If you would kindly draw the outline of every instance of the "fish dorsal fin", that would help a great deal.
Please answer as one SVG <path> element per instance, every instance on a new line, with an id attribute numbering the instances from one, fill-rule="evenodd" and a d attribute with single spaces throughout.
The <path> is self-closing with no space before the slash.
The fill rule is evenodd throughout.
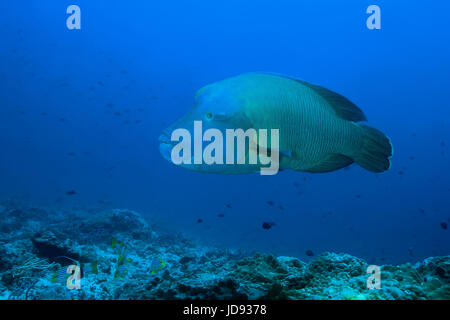
<path id="1" fill-rule="evenodd" d="M 307 82 L 299 80 L 295 80 L 298 82 L 312 89 L 328 102 L 338 116 L 346 120 L 357 122 L 362 121 L 367 121 L 366 117 L 362 110 L 349 100 L 343 96 L 323 87 L 311 84 Z"/>
<path id="2" fill-rule="evenodd" d="M 343 119 L 356 122 L 363 121 L 367 121 L 366 117 L 362 110 L 349 100 L 343 96 L 323 87 L 309 83 L 305 81 L 287 76 L 279 74 L 273 73 L 264 73 L 273 76 L 283 77 L 297 82 L 313 90 L 323 98 L 325 99 L 336 114 Z"/>

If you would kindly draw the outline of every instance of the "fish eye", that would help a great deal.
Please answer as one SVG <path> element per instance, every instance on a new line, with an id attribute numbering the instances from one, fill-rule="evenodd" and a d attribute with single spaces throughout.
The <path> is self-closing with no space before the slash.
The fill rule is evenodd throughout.
<path id="1" fill-rule="evenodd" d="M 205 116 L 207 120 L 211 120 L 213 118 L 213 114 L 211 112 L 207 112 L 205 115 Z"/>

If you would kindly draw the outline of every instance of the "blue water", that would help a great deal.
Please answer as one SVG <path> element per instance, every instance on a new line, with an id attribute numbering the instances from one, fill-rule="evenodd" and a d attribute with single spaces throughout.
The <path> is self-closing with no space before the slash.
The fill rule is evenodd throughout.
<path id="1" fill-rule="evenodd" d="M 325 251 L 345 252 L 379 263 L 397 263 L 450 253 L 450 231 L 439 226 L 450 218 L 449 126 L 450 40 L 448 25 L 449 2 L 443 0 L 424 3 L 413 1 L 284 1 L 207 1 L 203 0 L 177 1 L 57 1 L 20 0 L 0 2 L 0 199 L 14 199 L 28 204 L 67 208 L 128 208 L 138 211 L 167 228 L 219 246 L 294 256 L 307 261 L 306 249 L 318 254 Z M 248 71 L 268 71 L 291 75 L 329 88 L 346 96 L 363 109 L 371 125 L 385 132 L 391 139 L 395 148 L 391 171 L 381 174 L 370 173 L 357 166 L 331 173 L 313 174 L 285 171 L 275 176 L 245 175 L 206 175 L 178 168 L 160 156 L 158 138 L 162 130 L 192 107 L 194 92 L 207 84 Z M 81 30 L 67 30 L 66 9 L 72 3 L 81 7 Z M 368 30 L 366 9 L 371 3 L 381 6 L 381 30 Z M 260 226 L 266 221 L 277 223 L 269 231 Z M 66 195 L 68 190 L 76 190 L 76 195 Z"/>

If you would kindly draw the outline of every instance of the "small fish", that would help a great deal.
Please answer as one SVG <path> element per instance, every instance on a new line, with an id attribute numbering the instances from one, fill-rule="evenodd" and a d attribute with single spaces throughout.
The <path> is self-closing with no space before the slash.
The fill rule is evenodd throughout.
<path id="1" fill-rule="evenodd" d="M 53 274 L 50 280 L 52 283 L 65 282 L 70 275 L 71 274 L 67 274 L 67 266 L 65 267 L 63 267 L 58 271 Z"/>
<path id="2" fill-rule="evenodd" d="M 125 247 L 125 244 L 122 242 L 113 237 L 111 240 L 111 247 L 114 249 L 121 247 Z"/>
<path id="3" fill-rule="evenodd" d="M 117 266 L 114 276 L 115 281 L 116 280 L 120 278 L 124 275 L 126 275 L 128 272 L 127 268 L 126 270 L 124 265 L 121 265 Z"/>
<path id="4" fill-rule="evenodd" d="M 230 209 L 232 208 L 231 204 L 226 204 L 226 207 Z"/>
<path id="5" fill-rule="evenodd" d="M 306 255 L 311 257 L 314 256 L 314 252 L 311 250 L 306 250 L 305 253 Z"/>
<path id="6" fill-rule="evenodd" d="M 356 197 L 355 198 L 359 199 L 362 197 L 360 196 L 362 195 L 358 194 L 354 196 Z"/>
<path id="7" fill-rule="evenodd" d="M 442 229 L 447 230 L 448 228 L 448 224 L 445 222 L 441 222 L 440 225 Z"/>
<path id="8" fill-rule="evenodd" d="M 199 218 L 198 220 L 197 218 L 197 223 L 202 223 L 203 221 L 203 219 Z"/>
<path id="9" fill-rule="evenodd" d="M 222 218 L 226 216 L 225 215 L 224 213 L 220 213 L 219 212 L 218 217 Z"/>
<path id="10" fill-rule="evenodd" d="M 275 202 L 274 204 L 274 201 L 269 200 L 268 202 L 267 200 L 267 204 L 270 206 L 274 206 Z"/>
<path id="11" fill-rule="evenodd" d="M 98 274 L 98 262 L 96 261 L 94 262 L 93 262 L 83 266 L 82 271 L 84 276 L 91 273 L 94 274 Z"/>
<path id="12" fill-rule="evenodd" d="M 78 193 L 74 190 L 68 190 L 70 191 L 66 191 L 66 194 L 70 196 L 75 195 Z"/>
<path id="13" fill-rule="evenodd" d="M 277 225 L 273 222 L 263 222 L 262 227 L 264 229 L 271 229 L 273 226 Z"/>

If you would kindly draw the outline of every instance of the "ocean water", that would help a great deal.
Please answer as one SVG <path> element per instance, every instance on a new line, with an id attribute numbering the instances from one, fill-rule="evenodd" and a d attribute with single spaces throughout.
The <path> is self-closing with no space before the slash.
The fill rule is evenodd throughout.
<path id="1" fill-rule="evenodd" d="M 432 256 L 441 256 L 450 254 L 450 231 L 442 226 L 450 223 L 449 121 L 450 41 L 447 18 L 450 5 L 444 0 L 424 3 L 409 1 L 285 1 L 207 1 L 203 0 L 181 1 L 55 1 L 20 0 L 0 2 L 0 200 L 12 199 L 26 204 L 64 208 L 128 208 L 149 217 L 165 228 L 215 246 L 297 257 L 305 262 L 313 258 L 305 253 L 344 252 L 379 264 L 413 262 Z M 391 170 L 381 174 L 372 173 L 354 165 L 345 170 L 322 174 L 285 171 L 273 176 L 202 174 L 180 168 L 166 161 L 160 154 L 158 138 L 162 130 L 191 109 L 195 92 L 202 86 L 252 70 L 285 74 L 324 86 L 347 97 L 364 111 L 371 125 L 381 130 L 391 138 L 394 148 Z M 73 3 L 81 8 L 81 30 L 68 30 L 66 9 Z M 366 8 L 372 4 L 381 7 L 381 30 L 368 30 Z M 264 222 L 275 222 L 271 229 L 261 228 Z"/>

